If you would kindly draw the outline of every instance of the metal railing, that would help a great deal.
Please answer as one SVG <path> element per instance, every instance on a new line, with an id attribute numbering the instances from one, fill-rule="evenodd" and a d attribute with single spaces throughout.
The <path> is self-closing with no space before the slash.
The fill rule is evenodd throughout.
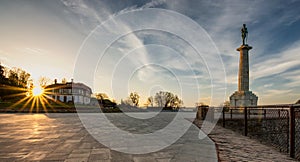
<path id="1" fill-rule="evenodd" d="M 297 109 L 297 108 L 294 110 L 295 114 L 295 147 L 296 145 L 295 150 L 295 158 L 299 160 L 300 160 L 300 108 Z"/>
<path id="2" fill-rule="evenodd" d="M 221 121 L 222 126 L 231 129 L 240 133 L 246 136 L 257 139 L 263 143 L 276 147 L 280 151 L 289 153 L 291 157 L 295 158 L 300 160 L 300 104 L 295 105 L 291 104 L 286 104 L 284 105 L 265 105 L 261 106 L 241 107 L 227 107 L 223 108 L 222 114 Z M 205 111 L 209 108 L 198 108 L 198 112 L 200 110 L 202 118 L 206 114 Z"/>

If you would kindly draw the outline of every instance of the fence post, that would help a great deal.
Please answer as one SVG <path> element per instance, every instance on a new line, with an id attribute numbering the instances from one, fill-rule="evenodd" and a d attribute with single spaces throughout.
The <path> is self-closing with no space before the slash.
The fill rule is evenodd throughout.
<path id="1" fill-rule="evenodd" d="M 224 106 L 222 110 L 222 116 L 223 118 L 222 122 L 224 123 L 222 123 L 224 128 L 225 126 L 225 111 Z"/>
<path id="2" fill-rule="evenodd" d="M 289 151 L 290 147 L 289 149 L 290 143 L 289 145 L 290 140 L 289 142 L 290 136 L 290 131 L 289 133 L 290 129 L 290 117 L 289 110 L 287 110 L 287 153 L 289 153 Z"/>
<path id="3" fill-rule="evenodd" d="M 244 135 L 247 136 L 248 132 L 247 128 L 248 130 L 248 118 L 247 120 L 248 116 L 247 114 L 248 110 L 247 112 L 247 107 L 244 107 Z"/>
<path id="4" fill-rule="evenodd" d="M 295 111 L 293 105 L 290 108 L 290 129 L 289 127 L 290 131 L 289 131 L 290 133 L 290 157 L 295 158 Z"/>
<path id="5" fill-rule="evenodd" d="M 206 115 L 206 113 L 204 107 L 200 106 L 201 112 L 201 120 L 204 120 Z"/>
<path id="6" fill-rule="evenodd" d="M 197 106 L 197 108 L 196 119 L 201 120 L 202 120 L 202 110 L 200 106 Z"/>

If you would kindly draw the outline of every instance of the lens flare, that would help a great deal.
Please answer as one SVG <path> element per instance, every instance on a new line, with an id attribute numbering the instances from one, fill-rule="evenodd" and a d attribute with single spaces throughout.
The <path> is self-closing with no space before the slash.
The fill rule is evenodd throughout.
<path id="1" fill-rule="evenodd" d="M 2 89 L 20 91 L 20 92 L 5 96 L 7 98 L 17 98 L 18 96 L 18 101 L 7 107 L 6 110 L 11 110 L 21 112 L 30 112 L 28 113 L 37 112 L 35 113 L 44 112 L 48 113 L 49 107 L 51 110 L 51 112 L 56 112 L 55 107 L 52 106 L 54 105 L 58 105 L 61 107 L 67 107 L 67 105 L 59 101 L 54 100 L 53 98 L 48 96 L 54 95 L 53 94 L 52 89 L 44 89 L 44 88 L 40 86 L 36 86 L 32 85 L 32 88 L 23 88 L 11 86 L 6 86 L 5 88 L 1 87 L 0 86 L 0 90 Z"/>

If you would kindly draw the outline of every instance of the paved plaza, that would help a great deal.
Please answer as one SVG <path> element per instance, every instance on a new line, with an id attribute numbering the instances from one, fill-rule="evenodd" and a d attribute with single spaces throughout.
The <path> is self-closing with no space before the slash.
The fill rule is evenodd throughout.
<path id="1" fill-rule="evenodd" d="M 150 150 L 160 145 L 170 144 L 170 141 L 158 141 L 154 138 L 147 141 L 136 142 L 133 146 L 126 144 L 126 138 L 120 137 L 112 131 L 109 125 L 102 126 L 106 123 L 100 124 L 91 124 L 94 120 L 92 113 L 85 115 L 89 122 L 89 131 L 84 126 L 85 122 L 82 123 L 77 114 L 52 114 L 0 114 L 0 161 L 104 161 L 134 161 L 138 162 L 145 161 L 149 162 L 154 161 L 162 162 L 169 161 L 218 161 L 216 148 L 214 142 L 209 138 L 199 139 L 199 128 L 192 124 L 183 136 L 171 145 L 160 150 L 143 154 L 123 153 L 129 150 L 134 151 L 144 151 L 146 147 Z M 131 134 L 150 134 L 166 127 L 174 117 L 174 113 L 161 113 L 154 118 L 148 120 L 144 119 L 137 120 L 120 113 L 105 114 L 106 118 L 115 126 Z M 98 141 L 97 135 L 101 135 L 101 139 L 107 139 L 105 145 Z M 184 129 L 179 126 L 177 132 Z M 107 145 L 107 141 L 112 142 Z M 117 139 L 112 141 L 110 139 Z"/>

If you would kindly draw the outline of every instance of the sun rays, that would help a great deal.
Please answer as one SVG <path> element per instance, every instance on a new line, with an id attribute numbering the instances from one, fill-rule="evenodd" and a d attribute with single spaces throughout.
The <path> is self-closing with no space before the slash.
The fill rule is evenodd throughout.
<path id="1" fill-rule="evenodd" d="M 9 86 L 11 87 L 6 87 L 6 89 L 12 90 L 16 90 L 20 93 L 16 93 L 8 96 L 6 96 L 11 98 L 16 97 L 23 97 L 5 109 L 8 110 L 14 110 L 20 112 L 38 113 L 41 112 L 49 112 L 49 110 L 52 112 L 56 112 L 55 107 L 54 109 L 53 104 L 59 105 L 59 106 L 63 107 L 67 107 L 69 106 L 59 101 L 55 101 L 53 98 L 49 97 L 51 94 L 48 90 L 43 88 L 39 86 L 35 86 L 30 89 L 24 88 L 15 87 Z"/>

